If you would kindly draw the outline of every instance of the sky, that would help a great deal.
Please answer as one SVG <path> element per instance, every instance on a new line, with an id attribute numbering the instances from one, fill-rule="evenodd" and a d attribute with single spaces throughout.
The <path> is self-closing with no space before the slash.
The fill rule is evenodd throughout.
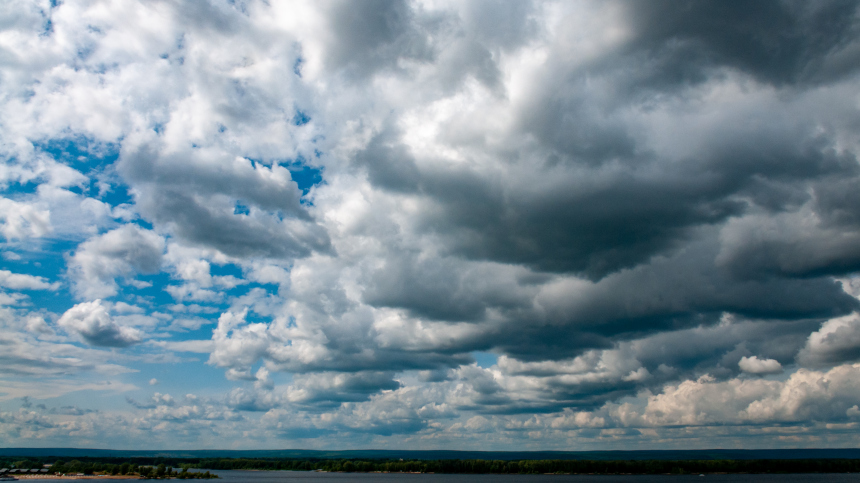
<path id="1" fill-rule="evenodd" d="M 860 4 L 854 1 L 562 1 L 428 0 L 424 1 L 102 0 L 5 0 L 0 9 L 0 446 L 136 449 L 353 449 L 583 450 L 703 448 L 858 447 L 860 410 Z"/>

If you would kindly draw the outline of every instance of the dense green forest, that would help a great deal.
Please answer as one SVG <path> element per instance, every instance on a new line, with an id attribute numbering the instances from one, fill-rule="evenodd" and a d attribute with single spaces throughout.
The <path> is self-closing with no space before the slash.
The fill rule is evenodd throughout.
<path id="1" fill-rule="evenodd" d="M 425 460 L 359 459 L 279 459 L 142 457 L 138 458 L 81 458 L 70 461 L 45 461 L 46 458 L 15 459 L 0 458 L 0 466 L 7 468 L 42 468 L 44 464 L 52 464 L 50 472 L 77 473 L 137 474 L 150 478 L 207 478 L 216 476 L 207 472 L 192 472 L 188 469 L 225 470 L 267 470 L 369 472 L 401 472 L 491 474 L 538 474 L 553 473 L 598 474 L 781 473 L 833 473 L 860 472 L 860 459 L 724 460 L 531 460 L 512 461 L 471 459 Z"/>
<path id="2" fill-rule="evenodd" d="M 189 464 L 181 465 L 178 470 L 162 462 L 154 464 L 134 461 L 107 461 L 103 458 L 87 458 L 77 459 L 66 462 L 62 460 L 57 460 L 53 462 L 44 462 L 44 459 L 38 458 L 19 460 L 21 459 L 0 459 L 0 467 L 12 469 L 41 469 L 48 465 L 51 474 L 82 474 L 86 475 L 101 474 L 136 476 L 143 478 L 154 479 L 167 478 L 190 479 L 202 479 L 219 478 L 210 472 L 189 471 L 193 466 Z"/>

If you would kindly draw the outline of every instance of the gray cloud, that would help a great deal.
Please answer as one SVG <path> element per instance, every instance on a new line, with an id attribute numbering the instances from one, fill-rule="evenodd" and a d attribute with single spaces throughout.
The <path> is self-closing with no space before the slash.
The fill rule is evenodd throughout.
<path id="1" fill-rule="evenodd" d="M 335 69 L 344 69 L 353 74 L 362 77 L 372 74 L 375 70 L 397 68 L 400 58 L 421 61 L 431 60 L 432 52 L 424 29 L 417 23 L 411 5 L 402 0 L 375 0 L 361 8 L 357 8 L 348 1 L 331 2 L 327 18 L 329 22 L 329 31 L 333 38 L 327 49 L 327 60 Z"/>
<path id="2" fill-rule="evenodd" d="M 665 70 L 677 78 L 706 77 L 709 73 L 700 71 L 713 66 L 728 66 L 749 73 L 762 81 L 778 85 L 829 82 L 855 72 L 859 52 L 856 40 L 856 3 L 849 1 L 832 1 L 809 5 L 802 2 L 765 1 L 751 7 L 740 2 L 718 2 L 675 4 L 668 2 L 656 2 L 645 5 L 637 2 L 625 2 L 634 34 L 628 44 L 632 50 L 643 50 L 656 55 Z"/>
<path id="3" fill-rule="evenodd" d="M 45 13 L 25 4 L 11 7 L 0 97 L 0 207 L 6 207 L 0 302 L 0 372 L 14 397 L 61 397 L 81 385 L 48 380 L 60 374 L 96 373 L 122 376 L 127 362 L 166 393 L 186 392 L 148 363 L 169 361 L 193 377 L 204 377 L 205 363 L 225 371 L 220 393 L 205 397 L 129 396 L 125 414 L 97 415 L 72 406 L 49 414 L 3 413 L 0 432 L 23 441 L 40 425 L 62 447 L 74 428 L 92 441 L 114 441 L 111 430 L 144 441 L 179 441 L 197 447 L 232 439 L 270 448 L 283 438 L 299 438 L 311 445 L 480 444 L 612 447 L 653 438 L 687 446 L 690 439 L 743 447 L 746 437 L 771 444 L 773 434 L 834 446 L 852 442 L 827 428 L 857 429 L 855 366 L 860 354 L 858 283 L 860 235 L 857 90 L 860 27 L 857 2 L 543 2 L 476 0 L 450 3 L 380 2 L 214 2 L 124 3 L 105 8 L 66 2 Z M 39 294 L 16 290 L 54 290 L 83 302 L 60 314 Z M 63 260 L 72 290 L 52 281 L 54 260 Z M 85 390 L 138 390 L 118 380 Z M 70 239 L 79 245 L 70 254 L 58 251 Z M 141 328 L 168 330 L 145 335 Z"/>
<path id="4" fill-rule="evenodd" d="M 180 159 L 176 155 L 163 157 L 147 148 L 125 154 L 120 165 L 121 170 L 131 181 L 139 183 L 137 201 L 143 213 L 168 228 L 180 238 L 199 246 L 214 248 L 230 256 L 247 257 L 295 258 L 307 256 L 314 250 L 326 252 L 330 249 L 328 236 L 314 221 L 300 201 L 302 193 L 286 168 L 277 164 L 267 166 L 242 158 L 230 159 L 227 153 L 188 154 Z M 236 212 L 236 203 L 244 203 L 254 210 L 245 214 Z"/>
<path id="5" fill-rule="evenodd" d="M 798 359 L 803 363 L 815 366 L 823 366 L 855 361 L 860 359 L 860 326 L 856 312 L 846 316 L 832 319 L 824 322 L 818 330 L 811 333 L 808 338 L 806 344 L 798 354 Z"/>
<path id="6" fill-rule="evenodd" d="M 100 300 L 78 304 L 66 311 L 57 322 L 59 326 L 79 336 L 90 345 L 106 347 L 126 347 L 141 342 L 142 334 L 138 329 L 118 325 L 109 314 Z"/>
<path id="7" fill-rule="evenodd" d="M 296 377 L 295 384 L 291 389 L 287 396 L 290 401 L 307 405 L 330 406 L 336 406 L 349 401 L 363 401 L 369 399 L 371 395 L 383 390 L 394 390 L 399 388 L 400 384 L 393 379 L 394 372 L 370 371 L 352 373 L 332 373 L 320 372 Z"/>

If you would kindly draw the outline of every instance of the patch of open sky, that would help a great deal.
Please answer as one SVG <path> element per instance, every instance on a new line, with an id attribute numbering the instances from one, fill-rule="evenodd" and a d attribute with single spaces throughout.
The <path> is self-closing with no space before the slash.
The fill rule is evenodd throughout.
<path id="1" fill-rule="evenodd" d="M 311 188 L 323 182 L 322 172 L 322 168 L 318 168 L 312 167 L 306 164 L 304 158 L 299 158 L 296 163 L 287 166 L 293 179 L 302 191 L 303 195 L 307 195 Z"/>
<path id="2" fill-rule="evenodd" d="M 50 14 L 45 14 L 45 12 L 42 12 L 43 16 L 45 19 L 43 28 L 40 34 L 41 37 L 49 37 L 54 33 L 53 23 Z M 52 7 L 53 9 L 53 4 Z"/>
<path id="3" fill-rule="evenodd" d="M 0 268 L 16 273 L 44 277 L 49 283 L 60 282 L 65 284 L 58 291 L 44 290 L 21 290 L 20 292 L 27 294 L 35 307 L 40 307 L 52 312 L 61 313 L 73 306 L 75 302 L 68 291 L 64 278 L 65 268 L 64 254 L 75 248 L 76 243 L 66 240 L 42 239 L 39 245 L 28 244 L 25 249 L 4 249 L 18 255 L 21 259 L 0 258 Z"/>
<path id="4" fill-rule="evenodd" d="M 288 169 L 294 182 L 296 182 L 299 189 L 302 190 L 303 196 L 307 194 L 311 188 L 324 182 L 323 177 L 323 167 L 311 166 L 304 157 L 300 155 L 293 160 L 288 159 L 284 160 L 273 160 L 268 163 L 258 159 L 248 158 L 255 167 L 257 162 L 266 165 L 276 163 Z M 301 199 L 303 204 L 308 203 L 305 199 Z"/>
<path id="5" fill-rule="evenodd" d="M 223 395 L 238 384 L 234 381 L 227 380 L 225 376 L 225 370 L 205 363 L 208 359 L 208 354 L 193 354 L 200 362 L 191 364 L 185 363 L 135 364 L 134 368 L 139 368 L 140 372 L 124 375 L 127 381 L 138 386 L 139 390 L 123 393 L 121 400 L 126 406 L 125 396 L 131 397 L 140 403 L 152 402 L 147 400 L 152 397 L 154 392 L 169 393 L 181 403 L 186 394 L 193 394 L 199 397 L 210 397 L 223 400 Z M 148 383 L 154 377 L 158 382 L 155 386 Z M 179 353 L 186 360 L 187 353 Z"/>
<path id="6" fill-rule="evenodd" d="M 249 215 L 250 213 L 250 208 L 242 203 L 238 201 L 235 203 L 233 215 Z"/>
<path id="7" fill-rule="evenodd" d="M 310 123 L 311 119 L 309 115 L 303 111 L 297 109 L 292 121 L 294 125 L 300 126 Z"/>
<path id="8" fill-rule="evenodd" d="M 138 275 L 134 280 L 151 284 L 150 286 L 135 287 L 131 285 L 125 286 L 124 293 L 131 295 L 143 297 L 151 303 L 156 306 L 170 305 L 175 303 L 173 297 L 163 289 L 168 286 L 170 280 L 170 275 L 164 272 L 148 275 Z"/>
<path id="9" fill-rule="evenodd" d="M 99 374 L 79 375 L 72 379 L 81 384 L 88 382 L 102 384 L 118 381 L 137 387 L 129 391 L 104 390 L 100 391 L 77 391 L 66 394 L 60 398 L 47 398 L 43 400 L 30 400 L 34 403 L 44 403 L 49 409 L 65 406 L 72 406 L 84 411 L 91 410 L 105 411 L 114 410 L 126 410 L 132 407 L 126 398 L 130 398 L 140 405 L 151 406 L 153 393 L 170 394 L 179 406 L 186 403 L 185 394 L 192 394 L 204 398 L 222 399 L 224 393 L 235 387 L 235 382 L 225 379 L 223 369 L 205 365 L 208 354 L 196 354 L 201 361 L 197 363 L 180 362 L 164 363 L 121 361 L 122 365 L 136 371 L 107 378 Z M 159 380 L 157 384 L 149 385 L 152 378 Z"/>
<path id="10" fill-rule="evenodd" d="M 302 78 L 302 69 L 304 61 L 304 60 L 300 55 L 296 60 L 293 66 L 293 72 L 300 78 Z"/>
<path id="11" fill-rule="evenodd" d="M 234 287 L 230 288 L 216 288 L 215 290 L 224 295 L 226 301 L 234 298 L 243 296 L 255 288 L 261 287 L 259 284 L 253 283 L 249 284 L 238 285 Z M 264 291 L 266 289 L 263 287 Z"/>
<path id="12" fill-rule="evenodd" d="M 150 222 L 144 219 L 138 218 L 133 221 L 133 222 L 142 228 L 149 230 L 154 230 L 154 225 Z"/>
<path id="13" fill-rule="evenodd" d="M 475 351 L 470 354 L 475 358 L 478 366 L 483 368 L 487 368 L 491 367 L 496 364 L 498 360 L 498 355 L 487 352 L 479 351 Z"/>
<path id="14" fill-rule="evenodd" d="M 253 307 L 249 307 L 249 310 L 246 315 L 245 320 L 248 324 L 254 324 L 259 323 L 268 324 L 272 322 L 273 317 L 270 315 L 263 315 L 259 314 L 253 310 Z"/>
<path id="15" fill-rule="evenodd" d="M 120 148 L 119 143 L 107 143 L 79 135 L 63 138 L 56 138 L 34 143 L 34 148 L 71 167 L 86 174 L 101 170 L 105 167 L 115 163 L 119 156 Z"/>
<path id="16" fill-rule="evenodd" d="M 38 308 L 58 314 L 62 314 L 66 311 L 74 306 L 78 301 L 76 301 L 66 287 L 61 287 L 58 291 L 44 290 L 18 290 L 18 292 L 24 293 L 29 296 L 30 302 L 34 308 Z"/>
<path id="17" fill-rule="evenodd" d="M 213 276 L 233 276 L 237 278 L 242 278 L 243 274 L 241 267 L 237 265 L 232 263 L 228 263 L 221 265 L 212 263 L 210 266 L 210 274 Z"/>
<path id="18" fill-rule="evenodd" d="M 13 199 L 19 198 L 22 195 L 31 195 L 36 193 L 41 181 L 34 179 L 23 181 L 16 180 L 9 183 L 2 191 L 4 195 Z"/>
<path id="19" fill-rule="evenodd" d="M 194 314 L 195 317 L 198 317 L 207 321 L 198 328 L 184 331 L 178 331 L 172 332 L 171 340 L 177 341 L 198 340 L 208 340 L 212 338 L 213 329 L 219 318 L 223 310 L 219 310 L 211 314 Z M 180 319 L 187 318 L 187 314 L 174 314 L 174 319 Z"/>
<path id="20" fill-rule="evenodd" d="M 129 187 L 121 183 L 110 183 L 110 189 L 100 194 L 99 199 L 113 207 L 123 204 L 133 204 L 133 198 L 129 190 Z"/>
<path id="21" fill-rule="evenodd" d="M 98 199 L 114 207 L 123 204 L 133 204 L 133 198 L 130 193 L 128 187 L 116 179 L 104 179 L 109 177 L 102 176 L 98 173 L 90 172 L 88 177 L 88 181 L 87 185 L 73 186 L 66 188 L 70 191 L 81 196 Z M 105 184 L 109 185 L 105 190 Z"/>
<path id="22" fill-rule="evenodd" d="M 65 261 L 62 255 L 76 247 L 77 242 L 63 239 L 43 239 L 28 241 L 24 244 L 12 243 L 3 244 L 3 251 L 16 253 L 15 259 L 5 257 L 0 259 L 0 264 L 13 264 L 17 267 L 32 271 L 31 275 L 37 275 L 52 278 L 57 277 L 65 267 Z"/>

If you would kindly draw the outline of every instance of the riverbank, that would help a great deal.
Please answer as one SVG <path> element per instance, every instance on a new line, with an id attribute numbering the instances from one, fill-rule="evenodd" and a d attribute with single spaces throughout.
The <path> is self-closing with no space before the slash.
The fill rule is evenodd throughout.
<path id="1" fill-rule="evenodd" d="M 18 480 L 41 479 L 56 480 L 60 479 L 65 480 L 91 479 L 106 480 L 156 480 L 156 478 L 146 478 L 138 475 L 62 475 L 40 474 L 28 475 L 14 475 Z M 175 476 L 171 476 L 169 477 L 165 477 L 157 478 L 159 480 L 165 480 L 186 479 Z"/>
<path id="2" fill-rule="evenodd" d="M 20 480 L 29 479 L 49 479 L 53 480 L 60 479 L 98 479 L 102 480 L 109 479 L 116 479 L 137 480 L 142 479 L 138 476 L 122 475 L 51 475 L 37 474 L 35 475 L 15 475 L 14 477 Z"/>

